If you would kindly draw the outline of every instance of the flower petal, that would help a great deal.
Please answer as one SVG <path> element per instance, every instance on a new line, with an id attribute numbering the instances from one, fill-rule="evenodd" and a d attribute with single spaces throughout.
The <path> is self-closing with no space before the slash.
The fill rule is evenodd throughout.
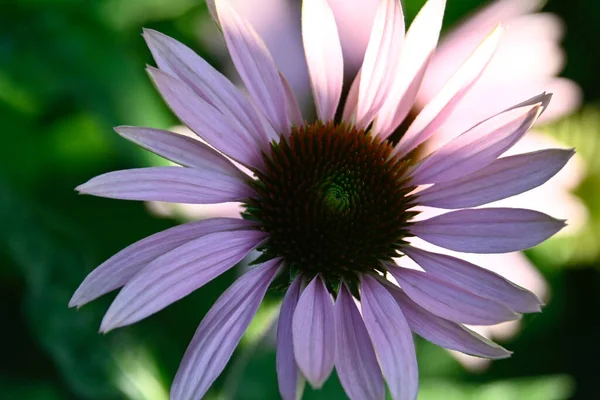
<path id="1" fill-rule="evenodd" d="M 533 125 L 543 110 L 541 103 L 535 105 L 517 108 L 501 113 L 475 126 L 443 146 L 422 161 L 415 169 L 412 174 L 412 183 L 417 185 L 429 183 L 437 183 L 459 178 L 483 168 L 494 161 L 503 153 L 514 145 Z"/>
<path id="2" fill-rule="evenodd" d="M 457 258 L 446 255 L 430 252 L 410 246 L 402 247 L 402 252 L 419 264 L 425 271 L 474 294 L 506 305 L 516 312 L 524 313 L 539 312 L 542 303 L 534 293 L 514 284 L 498 274 Z"/>
<path id="3" fill-rule="evenodd" d="M 384 376 L 393 400 L 416 400 L 418 389 L 418 370 L 414 344 L 409 326 L 400 307 L 389 292 L 371 276 L 361 275 L 361 298 L 362 312 L 366 328 L 373 344 Z"/>
<path id="4" fill-rule="evenodd" d="M 160 201 L 176 203 L 205 204 L 241 201 L 254 193 L 251 188 L 245 185 L 240 177 L 236 178 L 219 172 L 208 170 L 201 170 L 172 166 L 153 167 L 114 171 L 95 177 L 76 188 L 81 194 L 88 194 L 101 197 L 129 200 L 152 201 Z"/>
<path id="5" fill-rule="evenodd" d="M 229 269 L 240 261 L 264 239 L 265 233 L 254 230 L 212 233 L 186 243 L 155 259 L 128 281 L 116 298 L 105 315 L 101 325 L 101 331 L 105 332 L 109 330 L 136 322 L 158 311 L 189 294 Z"/>
<path id="6" fill-rule="evenodd" d="M 142 147 L 152 152 L 180 165 L 202 170 L 210 170 L 242 179 L 248 178 L 242 172 L 223 156 L 205 144 L 192 138 L 165 130 L 140 127 L 120 126 L 115 129 L 121 136 Z"/>
<path id="7" fill-rule="evenodd" d="M 289 133 L 289 126 L 287 112 L 285 92 L 276 66 L 265 44 L 248 22 L 239 15 L 227 1 L 218 1 L 216 5 L 217 12 L 230 55 L 238 72 L 254 101 L 255 106 L 262 111 L 275 129 L 280 134 Z"/>
<path id="8" fill-rule="evenodd" d="M 263 163 L 260 153 L 260 149 L 267 149 L 268 141 L 256 138 L 248 127 L 235 119 L 228 116 L 201 98 L 188 86 L 183 82 L 155 68 L 148 67 L 147 70 L 165 101 L 180 120 L 199 136 L 211 145 L 221 152 L 246 166 L 258 168 L 262 167 Z"/>
<path id="9" fill-rule="evenodd" d="M 287 105 L 287 109 L 289 121 L 292 126 L 301 127 L 304 123 L 301 111 L 296 98 L 289 84 L 281 72 L 280 75 L 281 81 L 285 92 Z"/>
<path id="10" fill-rule="evenodd" d="M 437 95 L 426 105 L 413 122 L 397 145 L 396 150 L 400 156 L 404 156 L 426 140 L 438 129 L 481 75 L 497 49 L 504 29 L 499 25 L 477 48 L 454 75 L 449 79 Z"/>
<path id="11" fill-rule="evenodd" d="M 178 370 L 171 389 L 171 399 L 176 400 L 201 399 L 208 390 L 210 386 L 223 370 L 245 331 L 259 307 L 261 302 L 281 263 L 281 259 L 274 259 L 254 268 L 235 281 L 219 298 L 203 319 L 186 351 L 182 362 Z"/>
<path id="12" fill-rule="evenodd" d="M 503 304 L 476 295 L 460 287 L 441 279 L 434 275 L 411 269 L 400 267 L 387 263 L 388 270 L 394 277 L 409 297 L 426 310 L 440 317 L 456 322 L 477 325 L 492 325 L 518 319 L 519 316 Z"/>
<path id="13" fill-rule="evenodd" d="M 347 395 L 351 400 L 366 399 L 385 399 L 385 387 L 381 371 L 368 333 L 361 315 L 357 308 L 352 296 L 342 283 L 337 297 L 335 308 L 336 342 L 335 364 L 339 379 Z"/>
<path id="14" fill-rule="evenodd" d="M 143 35 L 159 68 L 167 74 L 177 78 L 191 89 L 201 99 L 243 127 L 247 138 L 251 138 L 265 148 L 272 139 L 276 138 L 276 134 L 271 127 L 265 126 L 261 117 L 245 94 L 240 91 L 233 83 L 188 47 L 170 37 L 150 29 L 144 29 Z"/>
<path id="15" fill-rule="evenodd" d="M 409 298 L 400 288 L 388 288 L 400 306 L 405 316 L 412 331 L 427 340 L 439 346 L 471 355 L 493 359 L 500 359 L 509 357 L 511 352 L 459 324 L 439 317 L 425 310 Z"/>
<path id="16" fill-rule="evenodd" d="M 329 122 L 333 120 L 340 100 L 343 82 L 343 57 L 335 19 L 331 9 L 326 0 L 305 0 L 302 4 L 302 30 L 303 40 L 312 88 L 319 119 L 324 122 Z"/>
<path id="17" fill-rule="evenodd" d="M 383 106 L 379 112 L 375 121 L 373 130 L 384 137 L 388 137 L 406 117 L 413 106 L 418 92 L 430 62 L 433 57 L 439 37 L 445 8 L 446 0 L 428 0 L 416 16 L 406 34 L 400 65 L 394 81 Z"/>
<path id="18" fill-rule="evenodd" d="M 294 280 L 288 289 L 284 298 L 280 311 L 277 329 L 277 351 L 276 355 L 277 365 L 277 373 L 279 386 L 279 390 L 283 400 L 297 400 L 299 391 L 298 383 L 301 378 L 295 359 L 294 352 L 292 330 L 292 325 L 293 317 L 300 295 L 302 278 L 299 274 Z"/>
<path id="19" fill-rule="evenodd" d="M 411 233 L 435 245 L 459 252 L 476 253 L 505 253 L 523 250 L 535 246 L 549 238 L 565 226 L 564 221 L 558 220 L 537 211 L 513 208 L 489 208 L 481 209 L 458 210 L 425 220 L 416 222 L 410 228 Z"/>
<path id="20" fill-rule="evenodd" d="M 331 296 L 321 279 L 318 275 L 308 285 L 301 295 L 294 314 L 292 329 L 293 335 L 294 353 L 298 366 L 306 378 L 314 388 L 320 388 L 331 373 L 334 365 L 335 343 L 334 308 Z"/>
<path id="21" fill-rule="evenodd" d="M 399 0 L 382 0 L 379 5 L 372 29 L 361 70 L 360 79 L 356 121 L 357 128 L 364 129 L 369 125 L 391 92 L 393 82 L 397 75 L 401 52 L 403 46 L 405 30 L 404 15 Z"/>
<path id="22" fill-rule="evenodd" d="M 255 223 L 241 219 L 225 218 L 214 218 L 201 221 L 192 222 L 174 227 L 147 237 L 125 248 L 107 260 L 91 272 L 77 289 L 69 303 L 70 308 L 75 306 L 79 307 L 107 293 L 124 285 L 143 268 L 158 257 L 190 241 L 211 233 L 238 230 L 251 230 Z"/>
<path id="23" fill-rule="evenodd" d="M 418 193 L 418 204 L 425 206 L 452 209 L 475 207 L 522 193 L 541 185 L 560 171 L 571 157 L 575 154 L 573 150 L 549 149 L 523 154 L 500 158 L 476 172 L 453 180 L 436 184 Z"/>

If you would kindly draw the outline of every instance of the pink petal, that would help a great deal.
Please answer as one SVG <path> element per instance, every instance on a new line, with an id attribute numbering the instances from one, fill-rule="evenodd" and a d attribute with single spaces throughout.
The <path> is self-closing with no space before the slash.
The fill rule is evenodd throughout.
<path id="1" fill-rule="evenodd" d="M 81 194 L 88 194 L 101 197 L 129 200 L 152 201 L 160 201 L 178 203 L 204 204 L 242 201 L 254 193 L 239 177 L 235 178 L 216 171 L 187 168 L 172 166 L 153 167 L 114 171 L 95 177 L 76 188 Z"/>
<path id="2" fill-rule="evenodd" d="M 418 193 L 418 204 L 425 206 L 452 209 L 475 207 L 525 192 L 543 184 L 561 170 L 567 162 L 574 154 L 574 150 L 548 149 L 519 155 L 500 158 L 476 172 L 464 176 L 460 178 L 436 184 Z"/>
<path id="3" fill-rule="evenodd" d="M 281 72 L 280 75 L 281 81 L 285 92 L 287 108 L 287 112 L 289 119 L 290 125 L 298 127 L 303 126 L 304 122 L 300 108 L 296 98 L 289 84 Z"/>
<path id="4" fill-rule="evenodd" d="M 396 289 L 388 288 L 400 306 L 412 331 L 425 339 L 439 346 L 471 355 L 493 359 L 500 359 L 509 357 L 511 353 L 502 347 L 468 329 L 462 325 L 439 317 L 425 310 L 409 298 L 401 289 L 395 288 Z"/>
<path id="5" fill-rule="evenodd" d="M 195 168 L 201 170 L 210 170 L 242 179 L 249 178 L 223 156 L 205 144 L 199 141 L 183 135 L 164 130 L 150 128 L 123 126 L 115 127 L 115 131 L 125 138 L 138 145 L 163 157 L 180 165 Z"/>
<path id="6" fill-rule="evenodd" d="M 410 228 L 411 233 L 435 245 L 459 252 L 476 253 L 505 253 L 523 250 L 535 246 L 549 238 L 565 226 L 564 221 L 558 220 L 537 211 L 513 208 L 489 208 L 481 209 L 458 210 L 425 220 L 416 222 Z"/>
<path id="7" fill-rule="evenodd" d="M 91 272 L 77 289 L 69 303 L 70 308 L 75 306 L 79 307 L 107 293 L 124 285 L 143 268 L 158 257 L 194 239 L 202 237 L 211 233 L 228 231 L 253 229 L 254 223 L 241 219 L 215 218 L 180 225 L 155 234 L 145 238 L 125 248 L 107 260 Z"/>
<path id="8" fill-rule="evenodd" d="M 212 233 L 186 243 L 157 258 L 132 277 L 120 292 L 105 315 L 101 325 L 101 331 L 105 332 L 118 327 L 134 323 L 158 311 L 189 294 L 229 269 L 239 262 L 265 238 L 265 233 L 254 230 Z"/>
<path id="9" fill-rule="evenodd" d="M 393 400 L 416 400 L 418 389 L 418 368 L 413 340 L 410 329 L 401 309 L 388 291 L 370 275 L 361 275 L 361 298 L 362 312 L 366 328 L 373 344 L 384 376 Z"/>
<path id="10" fill-rule="evenodd" d="M 274 259 L 254 268 L 235 281 L 219 298 L 203 319 L 186 351 L 182 362 L 178 370 L 171 389 L 171 399 L 176 400 L 201 399 L 208 390 L 210 386 L 223 370 L 245 331 L 259 307 L 261 302 L 281 263 L 281 259 Z"/>
<path id="11" fill-rule="evenodd" d="M 378 114 L 373 130 L 384 137 L 389 136 L 405 118 L 413 106 L 423 78 L 435 51 L 441 28 L 446 0 L 428 0 L 413 21 L 406 35 L 398 72 L 384 104 Z"/>
<path id="12" fill-rule="evenodd" d="M 490 164 L 522 138 L 535 122 L 543 110 L 541 104 L 537 104 L 531 107 L 520 107 L 499 114 L 475 126 L 440 148 L 421 162 L 412 173 L 412 183 L 417 185 L 428 183 L 437 183 L 459 178 L 476 171 Z"/>
<path id="13" fill-rule="evenodd" d="M 366 399 L 385 399 L 385 388 L 383 379 L 370 338 L 360 313 L 357 308 L 352 296 L 343 283 L 340 287 L 335 306 L 336 342 L 335 364 L 339 379 L 347 395 L 351 400 Z"/>
<path id="14" fill-rule="evenodd" d="M 458 286 L 441 279 L 434 275 L 411 269 L 403 268 L 387 263 L 388 270 L 394 277 L 409 297 L 426 310 L 440 317 L 456 322 L 477 325 L 492 325 L 518 319 L 518 315 L 504 305 L 497 302 L 474 294 Z"/>
<path id="15" fill-rule="evenodd" d="M 294 280 L 288 289 L 284 298 L 280 311 L 277 329 L 277 373 L 279 386 L 279 390 L 283 400 L 296 400 L 298 397 L 298 383 L 300 379 L 300 374 L 295 360 L 294 353 L 292 331 L 292 324 L 293 316 L 300 296 L 301 288 L 302 278 L 299 274 Z"/>
<path id="16" fill-rule="evenodd" d="M 303 374 L 314 388 L 320 388 L 331 373 L 334 365 L 335 343 L 334 308 L 331 296 L 320 277 L 316 276 L 302 293 L 294 313 L 292 326 L 294 350 L 296 361 Z"/>
<path id="17" fill-rule="evenodd" d="M 167 74 L 177 78 L 191 89 L 197 96 L 232 120 L 239 126 L 244 128 L 247 132 L 243 132 L 246 140 L 259 142 L 261 148 L 266 148 L 270 140 L 275 139 L 276 135 L 272 128 L 265 126 L 261 117 L 247 97 L 228 79 L 188 47 L 173 39 L 156 31 L 145 29 L 143 35 L 160 69 Z"/>
<path id="18" fill-rule="evenodd" d="M 217 11 L 225 39 L 232 59 L 241 78 L 252 97 L 257 108 L 261 110 L 278 133 L 282 134 L 289 133 L 289 126 L 286 105 L 286 94 L 274 62 L 265 44 L 248 22 L 243 19 L 226 1 L 219 1 L 216 5 Z"/>
<path id="19" fill-rule="evenodd" d="M 248 167 L 261 168 L 263 161 L 260 153 L 260 149 L 267 149 L 268 143 L 265 139 L 258 139 L 251 134 L 252 130 L 237 120 L 229 117 L 220 110 L 214 107 L 195 94 L 193 90 L 180 80 L 149 66 L 147 70 L 165 101 L 182 122 L 204 140 L 221 152 Z"/>
<path id="20" fill-rule="evenodd" d="M 377 11 L 369 42 L 361 69 L 359 88 L 359 94 L 357 107 L 356 126 L 360 129 L 365 129 L 373 119 L 391 92 L 392 84 L 398 73 L 398 66 L 404 40 L 405 27 L 403 11 L 399 0 L 382 0 Z"/>
<path id="21" fill-rule="evenodd" d="M 461 100 L 479 78 L 494 54 L 497 48 L 504 29 L 499 25 L 477 48 L 454 75 L 449 79 L 440 91 L 424 108 L 410 126 L 398 144 L 396 152 L 402 156 L 407 154 L 431 136 L 449 116 Z"/>
<path id="22" fill-rule="evenodd" d="M 542 302 L 531 292 L 510 282 L 500 275 L 458 258 L 436 253 L 429 252 L 410 246 L 405 246 L 402 251 L 416 262 L 428 273 L 477 295 L 503 304 L 518 312 L 523 313 L 540 312 Z"/>
<path id="23" fill-rule="evenodd" d="M 340 98 L 343 82 L 343 58 L 338 33 L 334 16 L 326 0 L 305 0 L 302 4 L 302 35 L 311 82 L 319 119 L 324 122 L 332 121 L 335 115 Z"/>

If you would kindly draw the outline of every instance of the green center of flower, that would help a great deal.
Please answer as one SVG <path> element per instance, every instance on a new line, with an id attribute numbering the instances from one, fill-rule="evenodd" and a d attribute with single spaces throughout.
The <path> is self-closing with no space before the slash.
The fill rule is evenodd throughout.
<path id="1" fill-rule="evenodd" d="M 250 182 L 259 195 L 247 200 L 246 216 L 260 221 L 264 230 L 270 235 L 262 250 L 270 256 L 282 256 L 289 265 L 308 275 L 321 274 L 330 279 L 354 279 L 357 274 L 381 269 L 381 262 L 397 255 L 397 251 L 407 233 L 407 222 L 414 214 L 407 212 L 411 198 L 408 194 L 412 189 L 406 178 L 407 163 L 392 155 L 392 145 L 360 130 L 343 125 L 317 123 L 293 129 L 291 135 L 271 145 L 270 154 L 264 154 L 266 168 L 264 173 L 256 172 L 258 180 Z"/>

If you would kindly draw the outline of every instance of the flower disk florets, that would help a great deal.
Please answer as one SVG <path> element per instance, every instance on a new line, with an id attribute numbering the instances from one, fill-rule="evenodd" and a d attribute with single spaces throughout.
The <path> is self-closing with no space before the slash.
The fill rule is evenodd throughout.
<path id="1" fill-rule="evenodd" d="M 407 211 L 411 205 L 410 186 L 406 173 L 407 163 L 392 154 L 392 145 L 367 132 L 343 125 L 317 123 L 294 128 L 289 137 L 282 137 L 279 142 L 271 144 L 270 154 L 264 154 L 265 173 L 256 172 L 258 179 L 251 183 L 259 195 L 247 201 L 247 215 L 260 221 L 269 238 L 263 249 L 267 254 L 282 256 L 289 265 L 308 275 L 320 274 L 332 280 L 356 278 L 357 274 L 380 269 L 381 262 L 397 255 L 397 251 L 407 233 L 407 222 L 414 214 Z"/>

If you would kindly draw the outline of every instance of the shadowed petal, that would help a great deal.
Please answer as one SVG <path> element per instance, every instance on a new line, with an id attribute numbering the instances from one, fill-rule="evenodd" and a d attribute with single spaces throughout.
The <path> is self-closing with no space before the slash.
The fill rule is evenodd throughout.
<path id="1" fill-rule="evenodd" d="M 274 259 L 254 268 L 235 281 L 219 298 L 202 321 L 185 353 L 183 360 L 177 372 L 171 391 L 171 399 L 178 400 L 201 399 L 214 381 L 222 372 L 257 310 L 281 263 L 281 259 Z"/>
<path id="2" fill-rule="evenodd" d="M 190 241 L 211 233 L 238 230 L 251 230 L 255 223 L 241 219 L 223 218 L 214 218 L 206 220 L 193 222 L 174 227 L 147 237 L 131 245 L 114 255 L 91 272 L 81 284 L 74 294 L 69 304 L 70 308 L 75 306 L 79 307 L 107 293 L 124 285 L 136 274 L 149 263 L 158 257 Z"/>
<path id="3" fill-rule="evenodd" d="M 201 170 L 172 166 L 153 167 L 114 171 L 95 177 L 75 189 L 82 194 L 88 194 L 101 197 L 129 200 L 152 201 L 159 201 L 176 203 L 207 204 L 240 201 L 253 194 L 253 190 L 243 183 L 242 179 L 211 170 Z"/>
<path id="4" fill-rule="evenodd" d="M 338 33 L 334 16 L 326 0 L 305 0 L 302 4 L 302 30 L 303 40 L 313 93 L 319 119 L 324 122 L 332 121 L 335 115 L 340 98 L 343 82 L 343 58 Z"/>
<path id="5" fill-rule="evenodd" d="M 537 312 L 541 311 L 541 302 L 534 293 L 514 284 L 498 274 L 463 260 L 446 255 L 430 252 L 410 246 L 405 246 L 402 251 L 416 262 L 427 272 L 477 295 L 506 305 L 516 312 L 524 313 Z"/>
<path id="6" fill-rule="evenodd" d="M 435 245 L 456 251 L 470 253 L 505 253 L 523 250 L 537 245 L 552 236 L 565 226 L 564 221 L 558 220 L 537 211 L 513 208 L 489 208 L 481 209 L 458 210 L 425 220 L 416 222 L 409 228 L 411 233 Z"/>
<path id="7" fill-rule="evenodd" d="M 458 178 L 479 170 L 496 160 L 500 155 L 512 147 L 533 125 L 543 110 L 540 102 L 534 106 L 515 108 L 497 115 L 475 126 L 440 148 L 422 161 L 412 173 L 412 183 L 417 185 L 422 184 L 443 182 Z"/>
<path id="8" fill-rule="evenodd" d="M 186 243 L 159 257 L 149 264 L 138 273 L 125 285 L 112 304 L 104 317 L 101 326 L 101 331 L 106 331 L 136 322 L 158 311 L 189 294 L 229 269 L 239 262 L 265 238 L 265 232 L 254 231 L 233 231 L 212 233 Z"/>
<path id="9" fill-rule="evenodd" d="M 227 78 L 189 48 L 172 38 L 154 30 L 144 29 L 143 35 L 159 68 L 166 73 L 177 78 L 191 89 L 200 98 L 247 130 L 246 135 L 266 147 L 269 141 L 277 137 L 271 127 L 265 126 L 262 116 L 257 112 L 248 98 Z"/>
<path id="10" fill-rule="evenodd" d="M 286 103 L 286 95 L 276 66 L 265 44 L 248 22 L 243 19 L 226 1 L 219 1 L 216 5 L 217 12 L 230 55 L 242 80 L 252 97 L 257 108 L 261 110 L 279 134 L 289 133 L 289 126 Z"/>
<path id="11" fill-rule="evenodd" d="M 509 357 L 511 352 L 459 324 L 439 317 L 427 311 L 411 300 L 401 289 L 387 287 L 400 306 L 405 316 L 412 331 L 427 340 L 437 345 L 447 349 L 459 351 L 471 355 L 493 359 L 500 359 Z"/>
<path id="12" fill-rule="evenodd" d="M 123 137 L 140 146 L 177 164 L 202 170 L 210 170 L 218 172 L 243 179 L 248 177 L 243 173 L 228 160 L 223 156 L 205 144 L 192 138 L 165 130 L 141 127 L 119 126 L 114 129 Z"/>
<path id="13" fill-rule="evenodd" d="M 378 282 L 373 277 L 366 275 L 361 275 L 361 300 L 362 312 L 366 328 L 373 344 L 384 376 L 393 400 L 416 400 L 418 389 L 418 371 L 415 350 L 411 331 L 401 309 L 390 293 Z"/>
<path id="14" fill-rule="evenodd" d="M 339 291 L 335 306 L 336 344 L 335 364 L 339 379 L 346 393 L 351 400 L 370 399 L 376 400 L 385 398 L 385 388 L 383 379 L 370 338 L 361 315 L 351 295 L 343 283 Z"/>
<path id="15" fill-rule="evenodd" d="M 398 72 L 384 104 L 378 114 L 374 126 L 373 131 L 385 137 L 389 136 L 405 118 L 413 106 L 422 81 L 435 51 L 441 28 L 446 0 L 428 0 L 413 21 L 406 35 Z"/>
<path id="16" fill-rule="evenodd" d="M 457 322 L 475 325 L 492 325 L 518 319 L 518 315 L 504 305 L 489 299 L 478 296 L 460 287 L 441 279 L 434 275 L 415 270 L 400 267 L 387 263 L 388 269 L 409 297 L 426 310 L 445 319 Z"/>
<path id="17" fill-rule="evenodd" d="M 211 145 L 228 156 L 248 167 L 261 168 L 263 162 L 259 150 L 267 148 L 268 142 L 264 140 L 258 140 L 245 125 L 234 119 L 229 117 L 195 94 L 193 90 L 180 80 L 149 66 L 147 70 L 165 101 L 180 120 L 199 136 Z"/>
<path id="18" fill-rule="evenodd" d="M 534 152 L 501 158 L 476 172 L 453 180 L 436 184 L 418 193 L 419 205 L 450 209 L 474 207 L 520 194 L 543 184 L 561 170 L 570 158 L 576 153 L 572 150 L 554 149 L 548 149 Z"/>
<path id="19" fill-rule="evenodd" d="M 398 65 L 400 61 L 404 39 L 405 28 L 403 11 L 399 0 L 381 0 L 372 29 L 371 35 L 362 66 L 360 75 L 359 92 L 357 107 L 356 124 L 357 128 L 364 129 L 369 125 L 391 92 L 393 82 L 396 78 L 398 73 Z"/>
<path id="20" fill-rule="evenodd" d="M 281 72 L 279 73 L 281 80 L 282 84 L 285 92 L 287 107 L 288 116 L 290 124 L 298 127 L 302 126 L 304 122 L 301 111 L 296 98 L 289 84 L 286 79 Z"/>
<path id="21" fill-rule="evenodd" d="M 442 124 L 449 116 L 460 101 L 479 78 L 494 54 L 497 48 L 504 29 L 499 25 L 477 48 L 454 75 L 449 79 L 440 91 L 424 108 L 416 118 L 398 144 L 396 148 L 397 153 L 401 156 L 405 155 L 429 138 Z"/>
<path id="22" fill-rule="evenodd" d="M 295 359 L 294 352 L 292 330 L 292 323 L 295 310 L 300 296 L 302 278 L 299 274 L 294 280 L 288 289 L 284 298 L 280 311 L 277 329 L 277 351 L 276 355 L 277 365 L 277 373 L 279 386 L 279 390 L 283 400 L 296 400 L 300 397 L 298 387 L 299 380 L 302 380 L 303 386 L 303 379 L 300 375 Z"/>
<path id="23" fill-rule="evenodd" d="M 334 309 L 332 298 L 320 277 L 316 276 L 308 285 L 301 295 L 294 314 L 292 327 L 293 333 L 294 354 L 299 368 L 314 388 L 320 388 L 331 373 L 334 365 L 335 342 Z"/>

